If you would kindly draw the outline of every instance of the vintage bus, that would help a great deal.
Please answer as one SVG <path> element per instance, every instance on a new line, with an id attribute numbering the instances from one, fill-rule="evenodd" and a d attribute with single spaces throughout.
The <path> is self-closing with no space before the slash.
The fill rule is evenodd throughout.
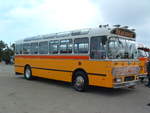
<path id="1" fill-rule="evenodd" d="M 147 64 L 149 55 L 150 49 L 142 44 L 139 44 L 138 47 L 138 58 L 140 62 L 140 66 L 139 64 L 140 68 L 139 77 L 141 81 L 142 83 L 144 79 L 145 78 L 147 77 Z"/>
<path id="2" fill-rule="evenodd" d="M 123 27 L 117 25 L 110 27 L 107 25 L 101 25 L 96 28 L 83 29 L 57 33 L 26 38 L 22 40 L 16 41 L 15 69 L 15 71 L 18 75 L 18 73 L 23 74 L 28 81 L 34 77 L 40 77 L 62 81 L 68 82 L 72 83 L 73 87 L 78 91 L 85 91 L 89 85 L 110 88 L 116 88 L 131 87 L 136 85 L 138 80 L 139 67 L 139 63 L 137 59 L 137 50 L 135 44 L 136 35 L 134 31 L 127 28 L 127 26 Z"/>

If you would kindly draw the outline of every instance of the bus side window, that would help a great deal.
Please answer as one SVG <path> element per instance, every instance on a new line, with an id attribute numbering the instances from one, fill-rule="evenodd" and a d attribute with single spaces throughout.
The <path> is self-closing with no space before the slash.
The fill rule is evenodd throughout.
<path id="1" fill-rule="evenodd" d="M 91 47 L 90 55 L 91 59 L 102 59 L 106 58 L 106 40 L 107 40 L 105 36 L 95 36 L 97 37 L 92 37 L 91 39 L 91 43 L 90 47 Z"/>
<path id="2" fill-rule="evenodd" d="M 22 44 L 16 44 L 15 47 L 15 53 L 18 54 L 22 54 Z"/>
<path id="3" fill-rule="evenodd" d="M 23 46 L 23 54 L 30 54 L 31 50 L 31 44 L 29 43 L 24 43 Z"/>
<path id="4" fill-rule="evenodd" d="M 60 53 L 72 53 L 72 39 L 63 39 L 65 40 L 61 40 L 60 43 Z"/>
<path id="5" fill-rule="evenodd" d="M 19 54 L 19 44 L 16 44 L 15 47 L 15 53 L 18 54 Z"/>
<path id="6" fill-rule="evenodd" d="M 48 41 L 43 41 L 45 42 L 40 42 L 39 45 L 39 54 L 48 54 Z"/>
<path id="7" fill-rule="evenodd" d="M 52 54 L 58 54 L 59 45 L 59 41 L 57 40 L 51 40 L 49 43 L 49 53 Z"/>
<path id="8" fill-rule="evenodd" d="M 38 43 L 37 42 L 35 43 L 31 43 L 31 54 L 38 54 Z"/>
<path id="9" fill-rule="evenodd" d="M 23 54 L 23 44 L 20 44 L 19 51 L 20 54 Z"/>
<path id="10" fill-rule="evenodd" d="M 88 53 L 89 47 L 89 40 L 86 36 L 85 38 L 78 38 L 74 40 L 74 53 Z"/>

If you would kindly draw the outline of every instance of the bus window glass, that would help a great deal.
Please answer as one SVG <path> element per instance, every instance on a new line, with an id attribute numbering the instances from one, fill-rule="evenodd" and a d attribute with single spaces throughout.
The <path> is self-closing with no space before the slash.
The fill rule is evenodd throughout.
<path id="1" fill-rule="evenodd" d="M 48 54 L 48 41 L 43 41 L 45 42 L 40 42 L 39 45 L 39 54 Z"/>
<path id="2" fill-rule="evenodd" d="M 88 53 L 89 47 L 89 39 L 87 38 L 78 38 L 74 40 L 74 53 Z"/>
<path id="3" fill-rule="evenodd" d="M 49 42 L 49 53 L 52 54 L 57 54 L 58 53 L 59 45 L 59 41 L 57 40 L 53 40 Z"/>
<path id="4" fill-rule="evenodd" d="M 65 40 L 61 40 L 60 43 L 60 53 L 72 53 L 72 39 L 63 39 Z"/>
<path id="5" fill-rule="evenodd" d="M 31 54 L 38 54 L 38 43 L 31 43 Z"/>
<path id="6" fill-rule="evenodd" d="M 126 40 L 127 50 L 126 50 L 128 54 L 128 57 L 126 58 L 133 59 L 131 58 L 136 58 L 137 56 L 137 51 L 139 50 L 136 49 L 135 42 L 134 41 Z"/>
<path id="7" fill-rule="evenodd" d="M 15 49 L 16 54 L 22 54 L 22 48 L 23 50 L 22 44 L 16 44 Z"/>
<path id="8" fill-rule="evenodd" d="M 16 44 L 15 47 L 15 53 L 18 54 L 19 54 L 19 44 Z"/>
<path id="9" fill-rule="evenodd" d="M 23 44 L 20 44 L 19 49 L 19 53 L 22 54 L 23 54 Z"/>
<path id="10" fill-rule="evenodd" d="M 23 54 L 30 54 L 31 50 L 31 44 L 29 43 L 24 43 L 23 46 Z"/>
<path id="11" fill-rule="evenodd" d="M 95 36 L 97 37 L 92 37 L 91 40 L 91 50 L 90 55 L 91 59 L 105 59 L 106 57 L 106 45 L 107 37 L 103 36 Z M 115 44 L 113 41 L 110 45 L 112 46 L 110 47 L 114 47 L 115 45 Z"/>
<path id="12" fill-rule="evenodd" d="M 137 58 L 137 50 L 135 44 L 135 42 L 131 40 L 124 39 L 119 37 L 111 37 L 108 41 L 108 58 L 113 59 L 132 59 Z"/>

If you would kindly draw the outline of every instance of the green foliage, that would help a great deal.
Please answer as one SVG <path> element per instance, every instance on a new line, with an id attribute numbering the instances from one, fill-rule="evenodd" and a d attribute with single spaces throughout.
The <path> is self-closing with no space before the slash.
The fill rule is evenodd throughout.
<path id="1" fill-rule="evenodd" d="M 9 62 L 11 57 L 14 56 L 15 45 L 13 43 L 10 47 L 6 46 L 8 45 L 6 44 L 2 41 L 0 41 L 0 61 L 3 59 L 4 60 L 8 62 Z"/>
<path id="2" fill-rule="evenodd" d="M 6 47 L 8 48 L 3 51 L 2 59 L 8 62 L 10 62 L 11 55 L 12 57 L 14 54 L 13 50 L 8 47 Z"/>
<path id="3" fill-rule="evenodd" d="M 6 45 L 1 39 L 0 44 L 0 62 L 2 59 L 3 51 L 6 46 Z"/>
<path id="4" fill-rule="evenodd" d="M 11 46 L 12 50 L 15 51 L 15 45 L 14 42 Z"/>
<path id="5" fill-rule="evenodd" d="M 6 46 L 6 45 L 1 39 L 0 44 L 0 51 L 2 51 Z"/>

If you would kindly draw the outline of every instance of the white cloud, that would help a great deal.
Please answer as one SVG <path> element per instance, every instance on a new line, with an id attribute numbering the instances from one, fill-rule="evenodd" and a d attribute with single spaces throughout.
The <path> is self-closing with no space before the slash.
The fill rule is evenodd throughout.
<path id="1" fill-rule="evenodd" d="M 149 24 L 150 16 L 149 12 L 150 8 L 149 6 L 150 2 L 149 0 L 145 0 L 137 2 L 136 0 L 128 0 L 124 1 L 120 0 L 108 0 L 110 1 L 102 0 L 27 0 L 29 1 L 23 0 L 8 0 L 12 2 L 1 2 L 0 6 L 0 32 L 6 40 L 14 40 L 34 35 L 44 34 L 69 30 L 76 29 L 91 27 L 95 27 L 101 24 L 115 24 L 128 25 L 136 29 L 137 35 L 137 40 L 141 42 L 146 42 L 149 46 L 150 38 L 149 40 L 150 35 L 149 31 L 150 27 L 150 22 Z M 1 13 L 3 9 L 4 13 Z M 12 39 L 8 38 L 12 37 Z"/>
<path id="2" fill-rule="evenodd" d="M 100 22 L 102 23 L 102 18 L 100 18 L 99 17 L 99 21 L 97 21 L 98 19 L 96 18 L 99 14 L 100 16 L 100 11 L 98 11 L 98 10 L 91 1 L 87 0 L 43 0 L 43 1 L 39 3 L 35 2 L 35 0 L 32 0 L 31 4 L 29 4 L 33 6 L 31 7 L 22 7 L 23 5 L 16 8 L 10 11 L 9 15 L 14 18 L 17 19 L 32 19 L 32 20 L 37 22 L 37 25 L 39 25 L 46 28 L 50 28 L 54 27 L 54 29 L 57 28 L 62 30 L 63 29 L 65 30 L 79 28 L 86 27 L 95 24 L 97 24 L 97 22 Z"/>

